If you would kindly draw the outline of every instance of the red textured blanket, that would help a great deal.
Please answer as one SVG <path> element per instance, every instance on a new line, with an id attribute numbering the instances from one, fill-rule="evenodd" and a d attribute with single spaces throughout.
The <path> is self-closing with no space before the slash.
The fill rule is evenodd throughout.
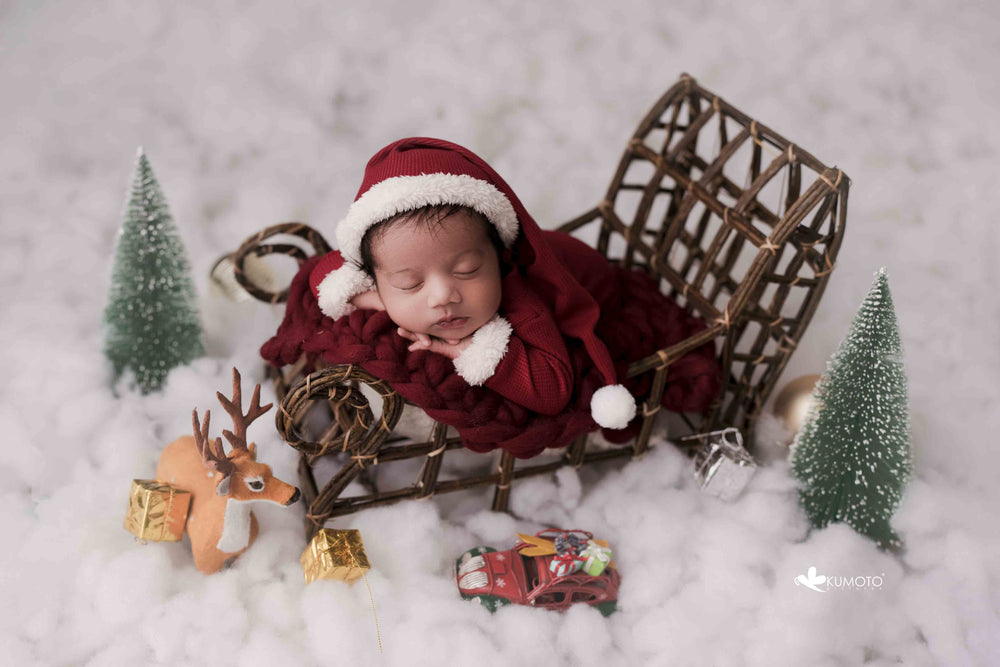
<path id="1" fill-rule="evenodd" d="M 410 341 L 397 335 L 395 325 L 384 311 L 358 310 L 335 321 L 322 313 L 308 285 L 309 274 L 320 258 L 316 256 L 304 262 L 292 282 L 284 319 L 275 335 L 261 347 L 261 356 L 275 367 L 293 363 L 307 353 L 307 371 L 313 368 L 318 357 L 332 364 L 355 364 L 389 383 L 404 399 L 426 411 L 433 419 L 455 427 L 467 448 L 481 453 L 500 447 L 520 458 L 530 458 L 548 447 L 568 446 L 578 435 L 598 429 L 590 414 L 590 399 L 594 391 L 605 384 L 578 340 L 566 341 L 574 367 L 575 392 L 566 410 L 554 416 L 540 415 L 508 400 L 484 386 L 471 387 L 455 372 L 452 360 L 423 350 L 408 352 Z M 606 272 L 575 276 L 601 305 L 601 318 L 596 333 L 604 341 L 615 364 L 618 378 L 640 402 L 651 386 L 651 372 L 622 381 L 629 363 L 682 341 L 707 327 L 663 294 L 646 274 L 605 264 Z M 721 376 L 711 340 L 673 363 L 668 369 L 667 382 L 661 405 L 672 411 L 701 412 L 708 408 L 721 390 Z M 604 430 L 605 437 L 612 442 L 626 442 L 639 431 L 639 415 L 625 430 Z M 567 268 L 578 265 L 565 256 Z"/>

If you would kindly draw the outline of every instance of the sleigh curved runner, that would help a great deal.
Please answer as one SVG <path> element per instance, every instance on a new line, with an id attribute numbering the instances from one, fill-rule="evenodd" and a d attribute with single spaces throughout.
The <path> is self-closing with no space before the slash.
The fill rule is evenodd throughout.
<path id="1" fill-rule="evenodd" d="M 311 536 L 330 519 L 369 507 L 467 489 L 494 487 L 492 509 L 504 511 L 518 479 L 615 459 L 640 457 L 648 448 L 655 424 L 669 423 L 671 438 L 729 427 L 740 428 L 753 452 L 753 425 L 814 314 L 832 272 L 843 237 L 850 180 L 840 169 L 827 167 L 808 152 L 743 113 L 685 75 L 654 104 L 629 140 L 605 196 L 592 209 L 556 228 L 584 241 L 628 275 L 651 284 L 699 324 L 696 331 L 630 362 L 624 375 L 642 390 L 634 395 L 641 415 L 625 441 L 609 446 L 589 432 L 578 432 L 564 449 L 520 460 L 507 449 L 472 455 L 445 422 L 430 420 L 426 439 L 403 436 L 396 431 L 401 415 L 414 407 L 389 383 L 355 363 L 331 364 L 300 349 L 286 350 L 287 364 L 267 367 L 280 403 L 275 424 L 285 441 L 300 452 L 300 485 L 308 505 L 307 532 Z M 295 284 L 276 292 L 255 284 L 247 272 L 247 260 L 274 255 L 292 256 L 301 270 L 332 249 L 318 231 L 302 223 L 285 223 L 266 228 L 243 243 L 231 256 L 237 282 L 258 300 L 273 304 L 286 303 Z M 696 353 L 707 349 L 722 378 L 720 390 L 707 408 L 660 415 L 664 403 L 670 404 L 670 376 Z M 446 458 L 482 456 L 482 467 L 469 474 L 448 469 Z"/>

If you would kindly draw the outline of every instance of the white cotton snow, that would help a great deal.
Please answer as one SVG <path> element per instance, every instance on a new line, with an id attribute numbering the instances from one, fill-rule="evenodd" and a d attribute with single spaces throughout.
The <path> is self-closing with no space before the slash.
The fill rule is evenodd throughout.
<path id="1" fill-rule="evenodd" d="M 997 11 L 990 3 L 841 3 L 583 2 L 570 11 L 550 3 L 395 2 L 374 6 L 336 1 L 298 3 L 294 11 L 257 0 L 241 4 L 8 3 L 0 23 L 3 151 L 0 161 L 0 368 L 0 536 L 1 643 L 11 665 L 292 665 L 365 664 L 388 664 L 971 665 L 1000 663 L 1000 543 L 994 442 L 1000 426 L 1000 301 L 996 299 L 999 198 L 993 181 L 1000 152 Z M 258 350 L 280 322 L 281 307 L 229 302 L 207 279 L 216 260 L 270 223 L 304 220 L 329 239 L 359 186 L 364 163 L 379 147 L 405 135 L 439 136 L 469 146 L 498 169 L 542 226 L 550 228 L 598 204 L 637 121 L 684 70 L 722 97 L 852 178 L 845 239 L 822 301 L 777 384 L 820 371 L 836 350 L 879 267 L 886 266 L 900 328 L 909 391 L 915 474 L 892 521 L 907 547 L 899 557 L 884 554 L 844 524 L 810 531 L 784 458 L 786 432 L 762 418 L 763 463 L 738 501 L 727 504 L 699 490 L 686 456 L 664 441 L 641 457 L 514 481 L 509 515 L 489 512 L 492 490 L 480 489 L 372 509 L 331 524 L 360 530 L 372 565 L 366 581 L 304 583 L 298 559 L 304 546 L 303 507 L 255 507 L 261 537 L 231 568 L 206 578 L 194 569 L 188 542 L 138 545 L 122 526 L 130 480 L 152 477 L 163 446 L 191 430 L 191 409 L 212 410 L 214 433 L 229 427 L 214 392 L 228 393 L 234 364 L 273 401 Z M 172 372 L 162 392 L 142 396 L 124 378 L 112 389 L 101 328 L 113 250 L 135 151 L 141 144 L 152 162 L 193 267 L 208 356 Z M 623 578 L 618 611 L 608 618 L 582 606 L 560 615 L 512 605 L 493 614 L 457 595 L 454 560 L 473 545 L 510 549 L 516 537 L 552 525 L 585 529 L 610 542 Z M 276 435 L 272 412 L 249 429 L 263 459 L 282 480 L 296 482 L 297 454 Z M 816 591 L 795 582 L 811 570 L 828 578 L 882 578 L 878 589 Z M 497 455 L 451 456 L 441 472 L 496 470 Z M 386 487 L 413 483 L 416 469 L 379 477 Z M 271 269 L 287 283 L 295 262 L 278 259 Z"/>

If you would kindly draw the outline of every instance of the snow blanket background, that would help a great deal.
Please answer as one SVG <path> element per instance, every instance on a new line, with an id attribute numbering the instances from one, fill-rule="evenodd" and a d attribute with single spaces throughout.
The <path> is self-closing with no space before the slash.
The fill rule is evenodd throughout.
<path id="1" fill-rule="evenodd" d="M 486 513 L 488 491 L 377 509 L 337 525 L 363 530 L 387 664 L 974 665 L 1000 664 L 1000 496 L 995 485 L 1000 406 L 997 194 L 1000 6 L 992 2 L 729 2 L 694 1 L 601 3 L 341 2 L 266 3 L 0 2 L 0 294 L 0 433 L 0 568 L 3 602 L 0 625 L 4 663 L 21 665 L 368 664 L 379 659 L 367 592 L 362 584 L 302 583 L 300 509 L 261 508 L 262 537 L 235 567 L 212 577 L 197 574 L 183 544 L 137 546 L 121 525 L 131 478 L 151 476 L 161 447 L 190 428 L 190 409 L 215 407 L 214 391 L 228 388 L 234 363 L 250 382 L 263 377 L 256 349 L 276 327 L 280 310 L 227 303 L 210 289 L 207 273 L 216 258 L 265 225 L 298 218 L 328 235 L 354 196 L 366 158 L 390 140 L 413 134 L 445 137 L 472 148 L 498 168 L 542 225 L 553 226 L 596 203 L 636 122 L 682 71 L 853 178 L 846 239 L 825 298 L 783 379 L 824 370 L 880 266 L 887 266 L 903 338 L 912 409 L 915 474 L 894 523 L 909 548 L 903 561 L 883 554 L 844 525 L 809 532 L 784 461 L 763 466 L 738 504 L 724 504 L 697 490 L 685 459 L 668 444 L 599 478 L 569 472 L 515 484 L 511 516 Z M 138 145 L 150 156 L 194 266 L 209 356 L 172 374 L 162 394 L 111 396 L 100 325 L 122 206 Z M 624 578 L 619 612 L 606 620 L 587 607 L 556 614 L 509 606 L 494 616 L 459 598 L 450 570 L 455 556 L 478 543 L 508 548 L 515 532 L 550 524 L 587 528 L 611 541 Z M 793 582 L 811 566 L 825 575 L 883 577 L 877 590 L 814 592 Z M 295 453 L 278 439 L 267 417 L 249 431 L 280 477 L 294 479 Z"/>

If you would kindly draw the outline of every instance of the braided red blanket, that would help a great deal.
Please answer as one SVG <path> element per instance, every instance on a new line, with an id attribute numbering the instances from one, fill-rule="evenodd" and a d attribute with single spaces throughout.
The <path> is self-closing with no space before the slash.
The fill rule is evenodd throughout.
<path id="1" fill-rule="evenodd" d="M 530 458 L 546 448 L 567 446 L 579 435 L 599 428 L 590 415 L 590 398 L 605 383 L 578 340 L 566 341 L 574 367 L 575 391 L 565 411 L 553 416 L 540 415 L 508 400 L 484 386 L 471 387 L 456 373 L 451 359 L 422 350 L 408 352 L 410 341 L 399 336 L 385 311 L 357 310 L 335 321 L 322 313 L 308 285 L 309 274 L 320 258 L 316 256 L 303 263 L 292 282 L 284 318 L 276 334 L 261 347 L 261 356 L 275 367 L 293 363 L 305 352 L 308 361 L 306 371 L 313 368 L 318 357 L 332 364 L 355 364 L 391 385 L 406 400 L 424 410 L 432 419 L 455 427 L 467 448 L 481 453 L 500 447 L 520 458 Z M 651 373 L 623 380 L 629 363 L 682 341 L 706 328 L 704 323 L 667 298 L 646 274 L 605 264 L 608 270 L 599 277 L 592 272 L 576 277 L 601 305 L 601 318 L 596 333 L 604 341 L 615 363 L 618 378 L 639 401 L 650 390 Z M 721 376 L 711 340 L 673 363 L 668 369 L 667 382 L 661 405 L 672 411 L 701 412 L 708 408 L 721 390 Z M 641 422 L 638 415 L 625 430 L 604 430 L 604 437 L 613 442 L 626 442 L 637 434 Z"/>

